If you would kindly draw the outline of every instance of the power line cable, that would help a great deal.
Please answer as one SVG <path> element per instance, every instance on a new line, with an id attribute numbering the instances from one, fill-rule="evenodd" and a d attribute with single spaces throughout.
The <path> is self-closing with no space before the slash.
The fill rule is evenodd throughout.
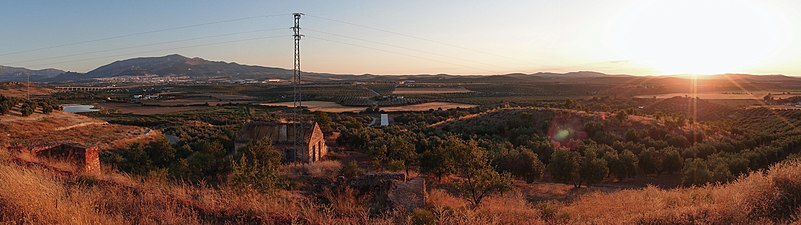
<path id="1" fill-rule="evenodd" d="M 392 44 L 375 41 L 370 40 L 361 38 L 344 35 L 328 32 L 317 30 L 315 29 L 305 28 L 305 30 L 315 32 L 336 36 L 345 38 L 377 44 L 396 48 L 408 50 L 441 57 L 449 58 L 472 63 L 481 64 L 492 67 L 503 67 L 498 65 L 488 64 L 483 62 L 472 60 L 460 58 L 450 56 L 434 52 L 423 50 Z"/>
<path id="2" fill-rule="evenodd" d="M 21 63 L 40 61 L 54 59 L 64 58 L 91 54 L 107 52 L 130 49 L 146 47 L 161 45 L 166 44 L 197 40 L 220 37 L 236 35 L 242 34 L 262 32 L 266 31 L 283 30 L 287 28 L 275 28 L 263 29 L 248 31 L 238 32 L 207 36 L 176 40 L 160 42 L 153 43 L 133 46 L 111 49 L 102 50 L 86 52 L 57 56 L 25 60 L 7 63 L 6 65 L 11 65 Z"/>
<path id="3" fill-rule="evenodd" d="M 85 61 L 97 59 L 101 59 L 113 57 L 117 57 L 129 55 L 140 54 L 154 52 L 173 50 L 190 48 L 211 46 L 232 43 L 249 41 L 256 40 L 276 38 L 287 37 L 292 37 L 287 35 L 282 35 L 278 36 L 274 36 L 260 37 L 244 39 L 233 40 L 229 41 L 217 42 L 196 45 L 177 47 L 173 48 L 159 49 L 144 51 L 112 55 L 98 57 L 86 58 L 74 60 L 64 61 L 45 64 L 35 65 L 29 67 L 40 67 L 45 66 L 56 65 L 66 63 Z"/>
<path id="4" fill-rule="evenodd" d="M 503 55 L 496 54 L 489 52 L 465 47 L 449 43 L 412 35 L 397 32 L 380 28 L 349 22 L 340 20 L 307 14 L 306 16 L 319 19 L 340 23 L 358 27 L 374 30 L 406 37 L 433 43 L 451 47 L 473 52 L 483 54 L 519 61 L 518 59 L 513 58 Z"/>
<path id="5" fill-rule="evenodd" d="M 491 73 L 495 73 L 494 71 L 486 70 L 487 69 L 478 68 L 467 65 L 458 64 L 440 60 L 409 54 L 389 50 L 381 49 L 373 47 L 361 45 L 345 42 L 322 38 L 314 36 L 304 36 L 307 38 L 316 39 L 336 43 L 353 46 L 363 48 L 384 52 L 394 54 L 410 57 L 431 61 L 437 62 L 441 63 L 460 67 L 464 67 L 473 69 L 480 70 Z"/>
<path id="6" fill-rule="evenodd" d="M 272 15 L 266 15 L 245 17 L 209 22 L 189 25 L 166 28 L 155 30 L 140 32 L 126 34 L 107 37 L 89 40 L 68 43 L 32 49 L 13 52 L 4 53 L 0 54 L 0 56 L 5 56 L 38 51 L 49 49 L 71 46 L 89 43 L 94 42 L 110 40 L 134 36 L 163 32 L 167 31 L 178 30 L 209 25 L 217 24 L 234 22 L 238 21 L 249 20 L 259 18 L 266 18 L 279 16 L 290 15 L 291 14 L 276 14 Z"/>

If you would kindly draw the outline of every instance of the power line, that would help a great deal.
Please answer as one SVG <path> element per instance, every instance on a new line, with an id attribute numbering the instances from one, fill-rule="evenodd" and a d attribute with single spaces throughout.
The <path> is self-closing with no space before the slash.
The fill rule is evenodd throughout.
<path id="1" fill-rule="evenodd" d="M 66 63 L 77 62 L 114 57 L 146 53 L 162 51 L 182 49 L 199 47 L 203 47 L 217 45 L 232 43 L 249 41 L 256 40 L 276 38 L 289 37 L 286 35 L 282 35 L 278 36 L 271 36 L 242 39 L 228 41 L 218 42 L 209 43 L 196 45 L 177 47 L 173 48 L 159 49 L 144 51 L 112 55 L 97 57 L 87 58 L 75 60 L 64 61 L 45 64 L 35 65 L 29 67 L 39 67 L 52 65 L 56 65 Z"/>
<path id="2" fill-rule="evenodd" d="M 459 67 L 465 67 L 473 69 L 480 70 L 490 73 L 496 73 L 493 71 L 487 70 L 466 65 L 459 64 L 430 58 L 417 56 L 417 55 L 408 54 L 400 52 L 393 51 L 366 46 L 346 42 L 342 42 L 334 40 L 322 38 L 314 36 L 306 36 L 306 38 L 316 39 L 336 43 L 353 46 L 363 48 L 384 52 L 394 54 L 410 57 L 426 60 L 442 63 Z"/>
<path id="3" fill-rule="evenodd" d="M 477 53 L 489 55 L 508 59 L 517 60 L 513 58 L 503 55 L 496 54 L 480 50 L 469 48 L 440 41 L 430 39 L 413 35 L 406 34 L 375 27 L 359 24 L 349 22 L 335 19 L 312 15 L 306 15 L 313 18 L 315 18 L 335 22 L 368 29 L 379 31 L 383 32 L 402 36 L 410 38 L 429 42 L 442 45 L 460 49 Z"/>
<path id="4" fill-rule="evenodd" d="M 325 34 L 346 38 L 361 41 L 368 42 L 381 45 L 397 48 L 428 54 L 437 56 L 442 57 L 449 58 L 472 63 L 481 64 L 492 67 L 503 67 L 501 66 L 495 65 L 477 61 L 454 57 L 429 51 L 412 48 L 397 45 L 393 44 L 379 42 L 356 37 L 327 32 L 308 28 L 305 29 L 308 30 Z"/>
<path id="5" fill-rule="evenodd" d="M 176 40 L 160 42 L 153 43 L 133 46 L 111 49 L 102 50 L 86 52 L 57 56 L 25 60 L 13 62 L 8 63 L 7 65 L 11 65 L 21 63 L 40 61 L 54 59 L 64 58 L 77 56 L 84 55 L 122 50 L 154 46 L 166 44 L 197 40 L 219 37 L 229 36 L 242 34 L 253 33 L 268 31 L 281 30 L 287 29 L 283 27 L 281 28 L 275 28 L 263 29 L 248 31 L 238 32 L 207 36 Z"/>
<path id="6" fill-rule="evenodd" d="M 239 18 L 216 21 L 204 23 L 181 26 L 166 28 L 155 30 L 140 32 L 126 34 L 107 37 L 89 40 L 68 43 L 32 49 L 13 52 L 5 53 L 0 54 L 0 56 L 5 56 L 38 51 L 49 49 L 71 46 L 89 43 L 94 42 L 110 40 L 134 36 L 163 32 L 167 31 L 178 30 L 202 26 L 225 23 L 254 19 L 259 18 L 266 18 L 278 16 L 289 15 L 287 14 L 276 14 L 272 15 L 267 15 L 244 17 Z"/>

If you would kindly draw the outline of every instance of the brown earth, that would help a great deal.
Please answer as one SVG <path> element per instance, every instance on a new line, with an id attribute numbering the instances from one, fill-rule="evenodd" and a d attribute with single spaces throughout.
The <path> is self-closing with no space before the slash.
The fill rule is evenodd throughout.
<path id="1" fill-rule="evenodd" d="M 30 95 L 34 96 L 41 95 L 49 95 L 58 91 L 54 89 L 39 86 L 35 84 L 31 84 L 29 89 L 27 83 L 15 82 L 5 82 L 0 84 L 0 95 L 18 97 L 25 97 L 29 90 L 30 91 Z"/>
<path id="2" fill-rule="evenodd" d="M 133 126 L 109 124 L 104 121 L 76 114 L 59 111 L 55 111 L 47 115 L 36 113 L 28 117 L 23 117 L 12 115 L 0 115 L 0 147 L 4 148 L 13 145 L 34 145 L 57 142 L 73 142 L 88 145 L 95 145 L 102 149 L 107 149 L 125 146 L 136 142 L 151 140 L 161 136 L 159 131 Z"/>

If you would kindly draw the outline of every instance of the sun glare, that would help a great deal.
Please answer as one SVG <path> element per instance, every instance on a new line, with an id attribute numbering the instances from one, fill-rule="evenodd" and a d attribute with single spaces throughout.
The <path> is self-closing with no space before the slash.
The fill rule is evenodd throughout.
<path id="1" fill-rule="evenodd" d="M 648 67 L 661 74 L 712 74 L 742 72 L 767 60 L 786 43 L 786 25 L 777 9 L 769 7 L 757 1 L 729 0 L 708 0 L 692 1 L 680 0 L 678 1 L 640 1 L 627 12 L 619 26 L 620 30 L 615 39 L 615 50 L 630 61 Z"/>

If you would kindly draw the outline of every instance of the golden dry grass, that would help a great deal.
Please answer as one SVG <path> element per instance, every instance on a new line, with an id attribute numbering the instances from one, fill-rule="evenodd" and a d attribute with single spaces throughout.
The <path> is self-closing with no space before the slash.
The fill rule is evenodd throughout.
<path id="1" fill-rule="evenodd" d="M 342 166 L 340 161 L 330 160 L 326 160 L 313 163 L 301 163 L 295 164 L 283 165 L 279 167 L 279 176 L 283 176 L 293 178 L 301 176 L 306 176 L 328 178 L 333 178 L 337 176 L 339 170 Z"/>
<path id="2" fill-rule="evenodd" d="M 772 221 L 779 222 L 796 221 L 801 204 L 801 161 L 792 161 L 773 166 L 768 173 L 755 172 L 732 183 L 724 185 L 709 185 L 702 187 L 682 188 L 667 190 L 651 187 L 641 190 L 627 190 L 611 193 L 595 193 L 582 197 L 577 201 L 562 208 L 573 221 L 585 221 L 589 223 L 610 224 L 650 223 L 665 224 L 759 224 Z M 792 218 L 794 211 L 796 217 Z"/>
<path id="3" fill-rule="evenodd" d="M 130 145 L 130 142 L 152 140 L 161 135 L 158 131 L 146 128 L 125 125 L 109 124 L 104 121 L 76 114 L 59 111 L 55 111 L 49 114 L 33 114 L 27 118 L 13 115 L 0 115 L 0 138 L 0 146 L 4 147 L 18 144 L 25 145 L 33 145 L 56 142 L 75 142 L 90 145 L 97 145 L 101 150 Z"/>
<path id="4" fill-rule="evenodd" d="M 371 207 L 371 197 L 346 188 L 325 188 L 319 195 L 319 199 L 300 192 L 283 191 L 271 195 L 225 187 L 211 187 L 201 184 L 174 183 L 143 177 L 134 177 L 113 171 L 106 171 L 99 175 L 78 175 L 54 171 L 58 161 L 37 161 L 47 166 L 37 166 L 15 160 L 16 156 L 0 151 L 0 210 L 0 223 L 65 224 L 408 224 L 414 221 L 413 215 L 394 211 L 376 214 Z M 637 190 L 625 190 L 611 193 L 594 192 L 580 196 L 571 202 L 550 201 L 533 203 L 520 190 L 488 197 L 477 207 L 472 207 L 463 199 L 437 188 L 430 189 L 424 210 L 430 211 L 438 224 L 704 224 L 738 224 L 797 223 L 801 198 L 801 161 L 792 161 L 772 167 L 768 173 L 756 172 L 729 184 L 665 190 L 653 187 Z M 318 165 L 294 165 L 282 167 L 282 171 L 305 171 L 309 176 L 326 177 L 341 164 L 331 162 Z"/>

